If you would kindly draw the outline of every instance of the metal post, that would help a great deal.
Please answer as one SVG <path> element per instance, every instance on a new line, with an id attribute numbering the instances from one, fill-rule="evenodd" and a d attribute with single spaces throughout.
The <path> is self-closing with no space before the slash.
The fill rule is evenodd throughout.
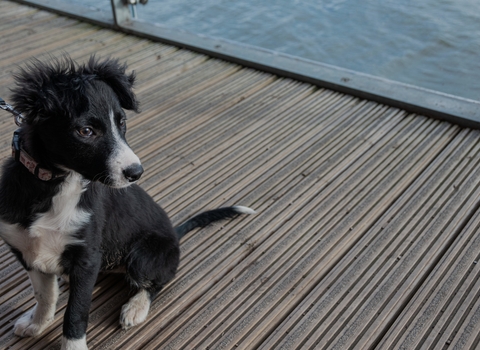
<path id="1" fill-rule="evenodd" d="M 133 19 L 137 19 L 137 9 L 136 5 L 137 6 L 135 2 L 134 4 L 132 4 L 130 5 Z"/>
<path id="2" fill-rule="evenodd" d="M 128 4 L 128 3 L 124 2 L 124 0 L 111 0 L 112 10 L 113 14 L 114 22 L 117 27 L 121 27 L 123 25 L 128 22 L 131 22 L 132 19 Z"/>

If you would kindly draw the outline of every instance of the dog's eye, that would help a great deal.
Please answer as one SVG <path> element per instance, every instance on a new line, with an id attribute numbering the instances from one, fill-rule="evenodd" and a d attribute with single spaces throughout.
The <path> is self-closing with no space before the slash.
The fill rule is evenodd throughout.
<path id="1" fill-rule="evenodd" d="M 126 120 L 125 119 L 121 119 L 119 122 L 119 126 L 122 127 L 124 127 L 126 124 Z"/>
<path id="2" fill-rule="evenodd" d="M 88 127 L 83 127 L 77 130 L 80 136 L 85 137 L 89 137 L 93 135 L 94 133 L 92 128 Z"/>

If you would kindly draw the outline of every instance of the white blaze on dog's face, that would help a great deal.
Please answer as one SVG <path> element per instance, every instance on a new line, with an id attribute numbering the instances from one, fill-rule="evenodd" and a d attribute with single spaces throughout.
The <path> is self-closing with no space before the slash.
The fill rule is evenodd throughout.
<path id="1" fill-rule="evenodd" d="M 121 188 L 129 185 L 140 177 L 143 171 L 139 158 L 131 149 L 125 140 L 124 135 L 117 125 L 113 111 L 110 111 L 109 115 L 110 123 L 113 139 L 113 149 L 109 157 L 108 162 L 110 182 L 110 187 Z M 125 123 L 125 119 L 119 123 Z"/>

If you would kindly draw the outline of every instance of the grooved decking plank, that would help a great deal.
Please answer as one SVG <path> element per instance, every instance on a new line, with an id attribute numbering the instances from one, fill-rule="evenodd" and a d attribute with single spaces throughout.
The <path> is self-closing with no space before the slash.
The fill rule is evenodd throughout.
<path id="1" fill-rule="evenodd" d="M 416 345 L 435 347 L 453 343 L 453 339 L 458 331 L 459 323 L 467 316 L 469 307 L 478 297 L 478 288 L 474 287 L 478 279 L 479 272 L 477 265 L 479 250 L 479 238 L 478 233 L 479 218 L 477 213 L 458 237 L 454 243 L 436 267 L 422 288 L 404 309 L 387 335 L 381 342 L 381 346 L 401 348 L 411 348 Z M 422 305 L 422 308 L 418 308 L 418 304 Z"/>
<path id="2" fill-rule="evenodd" d="M 283 299 L 277 293 L 284 292 L 283 298 L 286 298 L 287 303 L 292 302 L 288 299 L 296 298 L 294 297 L 301 294 L 302 284 L 305 286 L 309 278 L 314 278 L 317 272 L 310 270 L 310 273 L 313 272 L 313 276 L 311 277 L 304 273 L 309 269 L 313 268 L 312 263 L 318 264 L 321 260 L 319 260 L 320 256 L 324 255 L 328 250 L 333 248 L 338 249 L 341 247 L 340 241 L 332 243 L 340 237 L 338 234 L 344 230 L 349 233 L 348 240 L 354 240 L 353 236 L 358 229 L 361 233 L 361 226 L 356 230 L 352 229 L 352 227 L 348 227 L 349 221 L 345 219 L 341 214 L 342 221 L 337 221 L 340 227 L 336 228 L 331 226 L 331 222 L 333 218 L 328 217 L 332 215 L 332 209 L 338 205 L 335 204 L 328 205 L 329 199 L 325 199 L 321 203 L 314 205 L 315 209 L 314 214 L 304 221 L 309 223 L 317 217 L 322 217 L 322 220 L 315 225 L 321 224 L 321 221 L 331 221 L 325 229 L 320 229 L 321 226 L 315 229 L 309 229 L 309 231 L 322 233 L 324 231 L 331 232 L 332 238 L 324 237 L 319 241 L 317 239 L 319 246 L 310 251 L 312 249 L 312 244 L 315 240 L 311 238 L 313 242 L 305 246 L 306 251 L 301 250 L 297 253 L 300 258 L 299 263 L 292 263 L 292 259 L 288 254 L 282 254 L 282 258 L 285 257 L 288 263 L 293 265 L 279 271 L 279 277 L 284 279 L 275 287 L 266 289 L 274 291 L 267 293 L 264 300 L 257 305 L 256 309 L 252 309 L 249 315 L 244 316 L 243 322 L 238 322 L 242 329 L 238 328 L 230 331 L 231 335 L 227 335 L 222 338 L 221 342 L 215 343 L 212 346 L 220 348 L 228 347 L 227 342 L 238 342 L 242 336 L 245 336 L 249 331 L 245 327 L 246 320 L 252 320 L 258 317 L 253 316 L 256 313 L 264 313 L 269 307 L 277 313 L 279 309 L 278 298 Z M 324 216 L 320 210 L 321 206 L 329 209 L 325 209 L 330 215 Z M 290 283 L 300 283 L 298 291 L 290 289 L 296 285 Z M 334 193 L 331 197 L 336 204 L 337 195 Z M 322 247 L 322 245 L 330 243 L 331 240 L 331 248 Z M 340 192 L 345 190 L 343 187 L 338 189 Z M 323 270 L 326 264 L 321 264 Z M 373 208 L 370 209 L 370 213 L 374 212 Z M 276 303 L 275 308 L 271 303 Z M 353 212 L 348 215 L 353 216 L 354 212 Z M 318 258 L 313 257 L 318 254 Z M 283 273 L 287 274 L 283 277 L 282 277 Z M 385 181 L 390 183 L 389 179 Z M 372 187 L 373 194 L 375 191 Z M 289 237 L 292 233 L 288 233 Z M 270 274 L 269 278 L 273 278 Z M 369 193 L 368 187 L 366 190 Z M 288 249 L 291 249 L 290 244 Z M 290 271 L 287 273 L 283 271 Z M 298 278 L 297 282 L 294 281 Z M 367 208 L 361 208 L 364 210 Z M 358 215 L 363 215 L 359 213 Z"/>
<path id="3" fill-rule="evenodd" d="M 349 268 L 353 271 L 348 274 L 346 274 L 346 278 L 348 275 L 352 284 L 354 284 L 349 288 L 355 288 L 355 286 L 359 285 L 359 281 L 352 281 L 351 279 L 355 276 L 351 274 L 357 269 L 359 269 L 356 271 L 364 271 L 362 265 L 363 263 L 367 263 L 371 261 L 372 257 L 372 251 L 376 250 L 381 252 L 381 248 L 377 247 L 376 245 L 372 245 L 372 243 L 368 243 L 369 244 L 365 246 L 369 247 L 371 246 L 373 247 L 368 250 L 369 255 L 363 257 L 357 253 L 354 255 L 355 252 L 351 252 L 352 256 L 351 260 L 345 261 L 345 266 L 352 266 L 353 262 L 355 264 L 354 267 Z M 395 231 L 391 230 L 396 230 L 396 226 L 394 225 L 400 225 L 401 228 L 402 226 L 400 223 L 394 222 L 390 225 L 389 223 L 392 218 L 390 213 L 389 212 L 389 216 L 384 219 L 382 225 L 376 229 L 381 230 L 382 235 L 386 235 L 388 232 L 393 238 L 397 239 L 397 237 L 402 237 L 403 239 L 403 236 Z M 344 279 L 337 282 L 338 283 L 338 287 L 333 286 L 331 290 L 328 295 L 330 305 L 334 305 L 335 301 L 334 297 L 339 298 L 341 295 L 341 290 L 348 290 L 349 294 L 354 292 L 351 289 L 346 289 L 348 288 L 348 284 L 346 284 L 346 280 Z M 399 248 L 395 248 L 395 246 L 393 246 L 393 247 L 389 249 L 392 251 L 383 253 L 384 254 L 388 256 L 390 254 L 392 260 L 396 262 L 396 257 L 399 255 L 394 255 L 394 249 L 402 250 Z M 309 320 L 309 321 L 312 325 L 316 322 L 320 322 L 321 313 L 320 315 L 318 309 L 314 311 L 318 314 L 316 314 L 314 319 Z M 402 212 L 401 217 L 404 221 L 408 218 L 410 222 L 411 225 L 412 223 L 416 221 L 412 220 L 409 216 Z M 440 181 L 438 180 L 430 177 L 431 175 L 427 177 L 428 181 L 428 185 L 431 186 L 436 182 L 434 181 Z M 377 282 L 370 280 L 369 280 L 365 282 L 365 285 L 369 284 L 368 285 L 374 284 Z M 379 236 L 383 239 L 379 243 L 385 244 L 385 236 Z M 289 338 L 294 338 L 295 336 L 293 332 L 289 332 Z M 324 309 L 328 304 L 325 304 L 326 300 L 319 305 L 320 306 L 321 304 Z M 339 275 L 333 275 L 332 274 L 331 279 L 337 279 Z M 367 275 L 370 279 L 371 273 L 369 274 L 368 272 L 364 272 L 367 279 Z M 428 197 L 427 193 L 422 193 L 422 197 L 428 198 Z M 415 210 L 415 207 L 410 207 L 412 208 L 406 208 L 411 211 Z M 357 300 L 353 297 L 352 299 L 345 299 L 345 303 L 348 300 Z M 437 179 L 438 178 L 441 173 L 442 172 L 440 172 L 436 174 Z M 305 300 L 305 304 L 307 305 L 309 301 Z M 433 191 L 433 188 L 429 188 L 430 191 Z M 329 325 L 331 324 L 327 322 L 325 324 Z M 419 206 L 421 202 L 417 202 Z M 345 306 L 346 309 L 350 306 Z M 325 310 L 323 314 L 324 316 L 326 311 Z M 405 241 L 407 241 L 407 238 L 405 237 Z M 452 162 L 453 165 L 456 162 Z M 360 249 L 363 246 L 359 246 Z M 396 253 L 400 255 L 402 254 L 400 253 Z M 367 243 L 361 243 L 363 244 L 367 244 Z M 339 310 L 338 312 L 337 310 L 337 316 L 338 314 Z M 338 267 L 341 268 L 341 265 Z M 342 289 L 338 289 L 338 288 L 342 288 Z M 424 175 L 426 176 L 429 174 Z M 338 271 L 335 272 L 339 273 Z M 341 273 L 340 276 L 342 276 Z M 459 155 L 458 153 L 457 156 Z M 441 176 L 440 179 L 441 181 Z M 422 192 L 424 191 L 423 189 Z M 313 318 L 313 313 L 312 316 Z"/>
<path id="4" fill-rule="evenodd" d="M 435 186 L 442 182 L 441 172 L 435 173 L 437 167 L 442 166 L 450 171 L 455 168 L 459 159 L 466 154 L 471 146 L 468 141 L 474 141 L 476 137 L 471 135 L 466 139 L 458 138 L 457 142 L 452 142 L 447 150 L 447 155 L 456 147 L 461 147 L 459 151 L 452 157 L 451 161 L 443 164 L 437 160 L 433 162 L 430 168 L 417 182 L 390 211 L 385 214 L 383 219 L 372 228 L 372 232 L 379 231 L 379 233 L 364 238 L 358 245 L 345 259 L 327 279 L 324 284 L 307 299 L 284 325 L 275 332 L 275 336 L 268 342 L 266 346 L 278 343 L 279 336 L 288 338 L 289 345 L 302 334 L 309 335 L 305 326 L 317 327 L 316 332 L 330 328 L 333 323 L 324 322 L 329 314 L 334 315 L 334 310 L 342 299 L 346 303 L 356 300 L 356 296 L 352 295 L 353 289 L 359 286 L 375 285 L 382 276 L 376 273 L 377 277 L 372 280 L 375 275 L 373 271 L 369 273 L 367 269 L 369 265 L 372 270 L 379 270 L 383 265 L 375 262 L 383 255 L 387 258 L 391 257 L 393 263 L 396 263 L 395 251 L 401 251 L 406 248 L 394 247 L 407 241 L 399 230 L 409 231 L 416 227 L 417 223 L 411 216 L 420 210 L 421 217 L 426 217 L 423 207 L 431 208 L 414 196 L 418 192 L 421 198 L 429 199 L 431 195 L 438 196 L 442 194 Z M 298 325 L 296 330 L 291 331 L 293 326 L 308 312 L 302 325 Z M 360 283 L 356 278 L 363 278 L 366 282 Z M 312 305 L 312 297 L 314 299 L 317 306 Z M 343 308 L 347 309 L 351 306 L 346 304 Z M 394 244 L 395 240 L 399 241 Z M 409 223 L 405 223 L 408 219 Z M 328 290 L 324 289 L 328 286 Z"/>

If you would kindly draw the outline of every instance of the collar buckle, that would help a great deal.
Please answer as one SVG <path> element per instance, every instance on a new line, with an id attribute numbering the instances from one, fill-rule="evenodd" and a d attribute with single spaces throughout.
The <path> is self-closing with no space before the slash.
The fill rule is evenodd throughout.
<path id="1" fill-rule="evenodd" d="M 20 160 L 20 138 L 19 129 L 18 129 L 14 131 L 14 132 L 12 140 L 12 155 L 15 159 L 15 161 L 19 162 Z"/>

